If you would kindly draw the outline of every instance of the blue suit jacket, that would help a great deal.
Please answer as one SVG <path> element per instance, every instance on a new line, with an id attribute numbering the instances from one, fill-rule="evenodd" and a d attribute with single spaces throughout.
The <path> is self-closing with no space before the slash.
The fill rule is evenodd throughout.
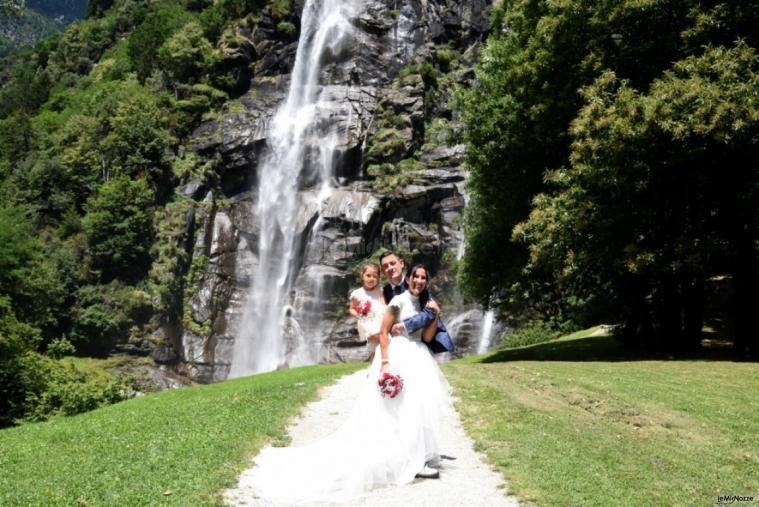
<path id="1" fill-rule="evenodd" d="M 403 323 L 409 335 L 416 331 L 425 327 L 435 320 L 435 312 L 431 309 L 423 307 L 431 299 L 431 295 L 427 287 L 420 297 L 421 311 L 413 316 L 403 321 Z M 454 348 L 453 342 L 446 328 L 441 319 L 437 319 L 437 330 L 434 339 L 429 342 L 425 342 L 432 353 L 453 352 Z M 383 295 L 387 304 L 394 296 L 393 289 L 390 284 L 386 284 L 383 288 Z M 407 290 L 408 286 L 405 279 L 401 283 L 402 292 Z"/>

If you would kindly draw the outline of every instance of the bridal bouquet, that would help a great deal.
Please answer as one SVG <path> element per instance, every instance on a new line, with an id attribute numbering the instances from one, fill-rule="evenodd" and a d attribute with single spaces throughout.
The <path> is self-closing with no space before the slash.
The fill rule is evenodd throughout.
<path id="1" fill-rule="evenodd" d="M 400 375 L 395 375 L 385 371 L 378 380 L 379 389 L 382 396 L 384 397 L 395 398 L 400 393 L 403 388 L 403 381 Z"/>

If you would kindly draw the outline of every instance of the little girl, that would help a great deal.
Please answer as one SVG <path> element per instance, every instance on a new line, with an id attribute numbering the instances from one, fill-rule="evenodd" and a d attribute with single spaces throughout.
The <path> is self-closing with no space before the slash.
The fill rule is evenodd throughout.
<path id="1" fill-rule="evenodd" d="M 375 345 L 378 343 L 379 332 L 386 306 L 379 283 L 380 277 L 379 267 L 372 263 L 367 263 L 362 266 L 361 275 L 362 287 L 356 289 L 350 293 L 350 314 L 357 319 L 357 326 L 360 338 Z"/>

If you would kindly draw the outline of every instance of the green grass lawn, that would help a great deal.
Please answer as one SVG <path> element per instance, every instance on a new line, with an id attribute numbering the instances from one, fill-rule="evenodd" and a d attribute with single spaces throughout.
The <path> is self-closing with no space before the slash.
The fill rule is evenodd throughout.
<path id="1" fill-rule="evenodd" d="M 592 330 L 555 341 L 451 362 L 444 367 L 460 401 L 456 404 L 468 433 L 509 482 L 510 490 L 526 503 L 543 506 L 630 505 L 715 505 L 717 495 L 759 495 L 759 414 L 756 401 L 759 390 L 759 364 L 710 359 L 671 360 L 633 355 L 606 336 L 591 336 Z M 125 505 L 219 505 L 223 489 L 235 484 L 238 473 L 249 465 L 249 459 L 266 441 L 284 441 L 287 422 L 323 385 L 366 364 L 306 367 L 144 396 L 74 417 L 63 417 L 0 431 L 0 505 Z M 99 364 L 76 366 L 100 368 Z"/>
<path id="2" fill-rule="evenodd" d="M 267 441 L 284 439 L 287 422 L 305 402 L 316 397 L 317 388 L 366 364 L 318 366 L 286 370 L 209 385 L 185 388 L 141 397 L 73 417 L 59 417 L 44 423 L 28 424 L 0 431 L 0 505 L 75 506 L 217 505 L 221 503 L 220 492 L 235 484 L 238 473 L 249 465 L 249 459 Z"/>
<path id="3" fill-rule="evenodd" d="M 509 482 L 509 489 L 523 501 L 542 506 L 611 506 L 714 505 L 718 495 L 759 495 L 759 364 L 709 359 L 671 360 L 632 355 L 610 337 L 593 335 L 593 329 L 557 341 L 452 361 L 444 369 L 460 400 L 457 405 L 465 427 L 477 446 Z"/>

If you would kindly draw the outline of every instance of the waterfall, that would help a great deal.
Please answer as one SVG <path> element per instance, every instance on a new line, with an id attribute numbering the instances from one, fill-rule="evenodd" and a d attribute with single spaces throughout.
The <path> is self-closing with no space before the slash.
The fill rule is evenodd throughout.
<path id="1" fill-rule="evenodd" d="M 495 314 L 493 309 L 489 309 L 484 313 L 482 328 L 477 349 L 477 354 L 481 354 L 487 352 L 491 343 L 495 318 Z"/>
<path id="2" fill-rule="evenodd" d="M 337 63 L 350 51 L 354 29 L 349 20 L 352 14 L 350 0 L 307 0 L 301 19 L 301 31 L 288 94 L 271 121 L 266 154 L 257 168 L 258 187 L 254 213 L 259 223 L 258 263 L 242 321 L 236 337 L 229 378 L 273 370 L 292 363 L 302 364 L 317 361 L 316 353 L 310 348 L 293 311 L 294 283 L 301 266 L 302 234 L 308 227 L 303 222 L 301 209 L 319 209 L 330 194 L 335 148 L 340 140 L 339 129 L 329 120 L 334 110 L 321 100 L 324 87 L 319 78 L 327 65 Z M 307 186 L 311 191 L 300 191 Z"/>

